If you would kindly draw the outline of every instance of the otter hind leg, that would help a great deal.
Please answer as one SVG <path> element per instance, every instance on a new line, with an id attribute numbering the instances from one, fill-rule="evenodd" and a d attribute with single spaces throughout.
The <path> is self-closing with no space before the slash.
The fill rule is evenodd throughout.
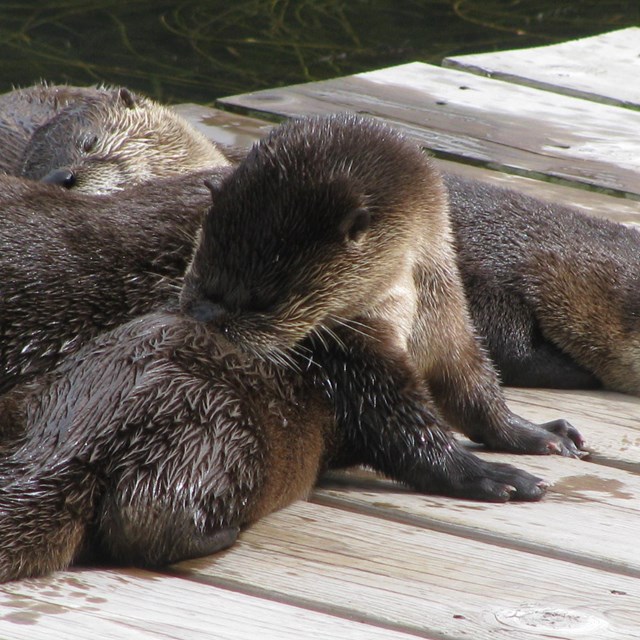
<path id="1" fill-rule="evenodd" d="M 148 567 L 159 567 L 181 561 L 212 554 L 231 546 L 237 539 L 239 526 L 222 526 L 211 529 L 205 525 L 199 515 L 199 508 L 190 504 L 178 506 L 179 500 L 136 500 L 135 504 L 124 504 L 116 497 L 110 497 L 103 505 L 97 539 L 97 555 L 118 564 Z"/>
<path id="2" fill-rule="evenodd" d="M 507 340 L 502 340 L 500 345 L 489 343 L 488 348 L 490 357 L 498 369 L 502 384 L 521 387 L 568 389 L 596 389 L 602 387 L 602 383 L 594 374 L 583 367 L 567 354 L 541 335 L 521 337 L 517 345 L 510 345 Z"/>

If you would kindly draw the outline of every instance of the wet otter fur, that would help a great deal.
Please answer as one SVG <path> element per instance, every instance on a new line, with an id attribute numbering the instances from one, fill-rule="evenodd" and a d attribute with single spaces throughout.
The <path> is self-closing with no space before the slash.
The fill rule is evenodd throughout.
<path id="1" fill-rule="evenodd" d="M 145 97 L 136 95 L 123 87 L 74 103 L 63 109 L 34 132 L 23 153 L 20 175 L 30 179 L 41 180 L 81 192 L 100 194 L 113 192 L 154 178 L 175 176 L 202 169 L 229 165 L 228 161 L 220 150 L 171 109 Z"/>
<path id="2" fill-rule="evenodd" d="M 224 339 L 193 321 L 167 312 L 141 317 L 100 336 L 63 361 L 58 369 L 28 384 L 15 388 L 0 399 L 0 426 L 14 428 L 13 421 L 22 419 L 22 446 L 0 461 L 0 581 L 48 573 L 80 559 L 150 567 L 215 552 L 233 543 L 239 527 L 306 494 L 313 485 L 323 461 L 324 439 L 329 440 L 335 423 L 323 395 L 303 392 L 308 385 L 300 376 L 237 353 Z"/>
<path id="3" fill-rule="evenodd" d="M 517 192 L 450 175 L 445 178 L 451 199 L 452 219 L 459 264 L 472 317 L 505 384 L 524 386 L 564 388 L 592 388 L 600 386 L 640 396 L 640 231 L 617 223 L 586 215 L 569 207 L 551 205 Z"/>
<path id="4" fill-rule="evenodd" d="M 0 95 L 0 175 L 18 175 L 21 170 L 22 157 L 33 133 L 46 122 L 67 106 L 88 99 L 99 99 L 109 94 L 109 89 L 102 87 L 80 87 L 50 84 L 43 82 L 30 87 L 20 88 Z"/>
<path id="5" fill-rule="evenodd" d="M 575 429 L 562 420 L 537 426 L 512 413 L 506 405 L 494 370 L 480 347 L 470 321 L 453 251 L 444 184 L 420 149 L 383 124 L 355 116 L 343 115 L 295 120 L 277 127 L 251 150 L 246 158 L 214 190 L 214 205 L 206 217 L 194 256 L 185 277 L 181 300 L 183 312 L 221 329 L 234 344 L 259 356 L 285 362 L 292 353 L 310 348 L 303 342 L 311 334 L 330 343 L 338 336 L 346 346 L 361 332 L 380 350 L 368 349 L 370 370 L 379 371 L 387 342 L 410 355 L 414 375 L 429 388 L 439 412 L 428 398 L 425 403 L 472 439 L 495 449 L 534 453 L 556 452 L 577 457 L 583 441 Z M 383 379 L 378 400 L 381 414 L 389 405 Z M 375 332 L 379 325 L 392 333 L 384 342 Z M 364 383 L 355 379 L 337 389 L 360 388 Z"/>
<path id="6" fill-rule="evenodd" d="M 0 228 L 0 393 L 4 392 L 17 383 L 54 367 L 61 358 L 79 348 L 83 342 L 100 332 L 162 305 L 176 292 L 193 250 L 193 244 L 204 213 L 211 203 L 211 195 L 203 183 L 225 169 L 218 169 L 154 181 L 109 195 L 99 196 L 71 192 L 62 194 L 58 187 L 0 175 L 0 209 L 3 220 Z"/>
<path id="7" fill-rule="evenodd" d="M 546 487 L 538 478 L 508 465 L 482 461 L 460 447 L 451 436 L 434 425 L 434 417 L 423 407 L 424 390 L 410 379 L 404 355 L 387 346 L 385 362 L 371 372 L 367 340 L 351 351 L 338 343 L 316 345 L 317 361 L 292 356 L 290 366 L 281 366 L 235 349 L 224 337 L 205 324 L 167 310 L 134 319 L 93 340 L 64 360 L 57 369 L 0 397 L 0 430 L 20 424 L 20 446 L 0 460 L 0 581 L 44 574 L 78 561 L 157 566 L 218 551 L 234 543 L 240 527 L 309 493 L 323 468 L 364 463 L 415 489 L 494 501 L 540 499 Z M 382 376 L 388 410 L 380 412 L 377 396 Z M 344 388 L 353 377 L 363 386 Z"/>

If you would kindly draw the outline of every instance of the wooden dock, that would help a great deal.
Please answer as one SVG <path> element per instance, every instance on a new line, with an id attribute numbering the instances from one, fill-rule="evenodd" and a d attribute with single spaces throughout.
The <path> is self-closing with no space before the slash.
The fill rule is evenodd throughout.
<path id="1" fill-rule="evenodd" d="M 539 503 L 487 504 L 415 494 L 362 470 L 329 474 L 310 497 L 268 517 L 243 533 L 235 547 L 218 555 L 175 565 L 161 572 L 79 568 L 44 578 L 0 585 L 0 639 L 68 639 L 335 639 L 528 640 L 535 638 L 610 640 L 640 638 L 640 398 L 605 392 L 507 390 L 509 403 L 517 412 L 537 422 L 565 416 L 582 431 L 594 452 L 590 461 L 481 453 L 491 459 L 511 462 L 554 482 L 546 498 Z M 225 111 L 184 104 L 178 109 L 219 143 L 245 146 L 268 129 L 274 120 L 294 115 L 352 110 L 382 118 L 406 131 L 436 155 L 447 169 L 523 190 L 551 201 L 576 204 L 586 212 L 640 225 L 640 29 L 545 48 L 456 58 L 439 67 L 416 63 L 333 80 L 231 97 L 220 101 Z"/>

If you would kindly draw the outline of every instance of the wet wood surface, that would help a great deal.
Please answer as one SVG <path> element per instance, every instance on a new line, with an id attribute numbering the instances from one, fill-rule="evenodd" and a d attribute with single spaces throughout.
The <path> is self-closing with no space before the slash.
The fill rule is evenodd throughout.
<path id="1" fill-rule="evenodd" d="M 559 639 L 626 640 L 637 636 L 640 625 L 640 398 L 606 392 L 506 389 L 511 408 L 538 423 L 564 416 L 581 430 L 593 452 L 589 460 L 495 454 L 478 451 L 480 455 L 520 466 L 552 483 L 547 496 L 539 503 L 488 504 L 417 494 L 362 469 L 328 473 L 310 497 L 264 519 L 241 534 L 239 542 L 226 552 L 155 571 L 106 568 L 75 568 L 49 577 L 0 585 L 0 639 L 98 638 L 193 639 L 316 638 L 469 640 L 554 638 Z M 541 176 L 533 150 L 518 150 L 524 177 L 494 170 L 504 164 L 491 159 L 490 168 L 439 160 L 443 169 L 519 189 L 554 202 L 574 204 L 589 213 L 631 224 L 640 224 L 639 202 L 535 179 Z M 177 109 L 218 143 L 236 148 L 239 154 L 272 125 L 255 117 L 254 99 L 244 102 L 235 98 L 224 102 L 247 113 L 229 113 L 186 104 Z M 357 89 L 352 103 L 361 105 L 370 89 L 372 112 L 421 133 L 423 140 L 444 139 L 426 113 L 423 126 L 414 119 L 397 118 L 399 112 L 419 113 L 418 101 L 403 105 L 404 95 L 391 85 L 385 94 L 397 96 L 393 112 L 379 110 L 382 76 L 374 82 L 335 81 Z M 318 87 L 292 88 L 287 99 L 261 100 L 263 113 L 273 121 L 308 105 L 310 112 L 346 108 L 344 89 L 333 95 L 325 82 Z M 458 147 L 461 158 L 475 162 L 477 149 L 489 150 L 489 134 L 482 132 L 489 105 L 477 104 L 467 153 L 462 144 Z M 608 170 L 589 179 L 628 184 L 631 170 L 619 165 L 601 148 L 593 153 L 589 166 L 607 166 Z M 600 144 L 603 133 L 584 124 L 582 147 Z M 640 156 L 638 136 L 625 149 L 635 163 Z M 495 146 L 495 154 L 519 128 L 512 127 Z M 539 113 L 538 130 L 546 128 L 548 114 Z M 294 95 L 295 109 L 281 108 Z M 565 170 L 578 173 L 569 159 Z M 473 136 L 487 140 L 481 146 Z M 466 74 L 471 87 L 475 76 Z"/>

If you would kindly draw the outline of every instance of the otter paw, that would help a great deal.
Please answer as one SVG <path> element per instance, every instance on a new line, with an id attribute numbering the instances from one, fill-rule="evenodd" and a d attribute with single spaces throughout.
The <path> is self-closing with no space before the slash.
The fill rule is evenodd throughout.
<path id="1" fill-rule="evenodd" d="M 507 427 L 499 434 L 494 434 L 492 441 L 486 443 L 491 449 L 515 453 L 544 455 L 555 454 L 568 457 L 583 458 L 589 454 L 585 449 L 585 441 L 575 427 L 565 420 L 561 419 L 538 425 L 530 422 L 512 413 Z"/>
<path id="2" fill-rule="evenodd" d="M 562 455 L 581 458 L 586 456 L 590 453 L 585 449 L 586 442 L 577 429 L 567 421 L 563 419 L 557 419 L 537 426 L 547 432 L 556 436 L 559 442 L 559 450 L 549 452 L 554 453 L 558 453 Z"/>
<path id="3" fill-rule="evenodd" d="M 448 448 L 447 455 L 442 457 L 435 466 L 431 464 L 426 475 L 422 475 L 422 482 L 415 483 L 414 487 L 420 490 L 455 497 L 491 502 L 522 501 L 540 501 L 549 486 L 544 480 L 509 464 L 485 461 L 464 448 L 454 444 Z"/>
<path id="4" fill-rule="evenodd" d="M 548 485 L 545 481 L 523 470 L 504 463 L 495 463 L 478 459 L 473 469 L 462 477 L 457 478 L 452 484 L 451 488 L 456 496 L 476 500 L 492 502 L 521 501 L 536 501 L 541 499 L 546 492 Z"/>

